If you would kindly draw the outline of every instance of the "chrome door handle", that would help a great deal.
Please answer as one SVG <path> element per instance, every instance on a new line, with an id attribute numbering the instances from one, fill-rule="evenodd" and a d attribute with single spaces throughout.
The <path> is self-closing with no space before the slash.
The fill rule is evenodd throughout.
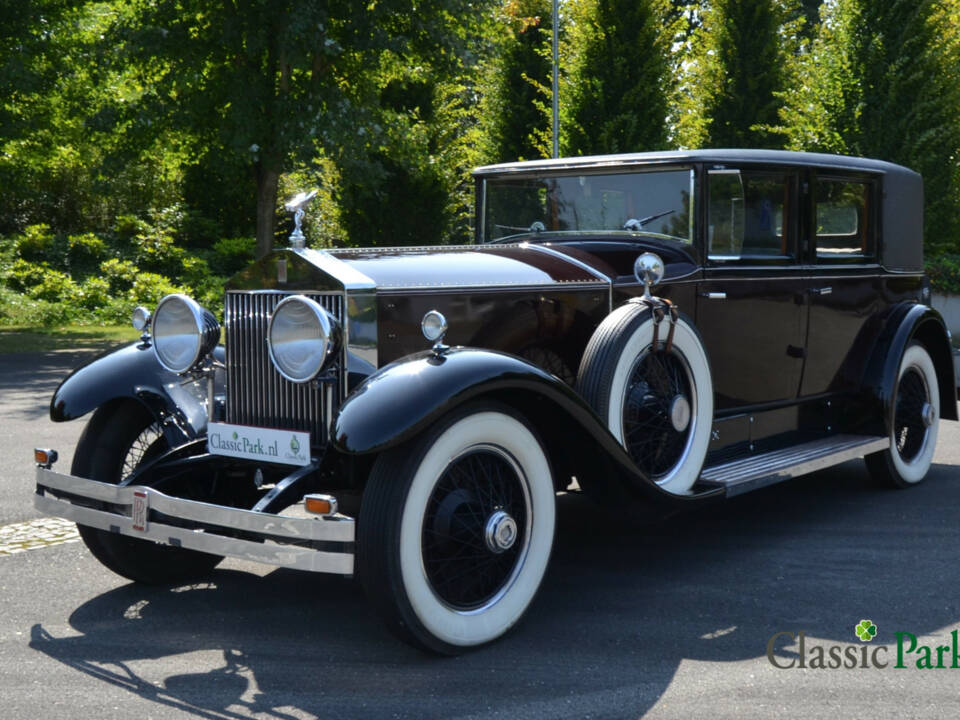
<path id="1" fill-rule="evenodd" d="M 726 299 L 727 296 L 725 292 L 702 292 L 698 294 L 702 297 L 709 299 L 718 300 Z"/>
<path id="2" fill-rule="evenodd" d="M 832 294 L 832 287 L 827 286 L 829 287 L 811 289 L 813 290 L 810 291 L 814 294 L 823 296 Z"/>

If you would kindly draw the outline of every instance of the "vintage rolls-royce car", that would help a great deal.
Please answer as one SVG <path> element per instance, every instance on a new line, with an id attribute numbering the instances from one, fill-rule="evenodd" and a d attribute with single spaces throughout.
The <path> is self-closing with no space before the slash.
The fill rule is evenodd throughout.
<path id="1" fill-rule="evenodd" d="M 554 538 L 556 492 L 578 488 L 614 508 L 671 513 L 863 456 L 877 481 L 900 488 L 919 483 L 931 465 L 940 419 L 957 420 L 957 393 L 949 336 L 922 271 L 922 180 L 907 168 L 873 160 L 771 151 L 711 150 L 552 160 L 490 166 L 476 170 L 476 239 L 470 246 L 321 250 L 305 248 L 298 223 L 306 195 L 293 204 L 299 219 L 292 245 L 258 261 L 231 281 L 225 296 L 224 336 L 213 314 L 182 294 L 167 296 L 153 310 L 134 313 L 141 341 L 77 369 L 58 387 L 49 408 L 54 422 L 89 416 L 69 474 L 54 471 L 55 451 L 37 450 L 36 508 L 77 521 L 86 547 L 108 568 L 134 581 L 169 584 L 210 572 L 224 555 L 316 572 L 356 575 L 388 625 L 404 639 L 437 653 L 455 653 L 500 637 L 524 615 L 544 577 Z"/>

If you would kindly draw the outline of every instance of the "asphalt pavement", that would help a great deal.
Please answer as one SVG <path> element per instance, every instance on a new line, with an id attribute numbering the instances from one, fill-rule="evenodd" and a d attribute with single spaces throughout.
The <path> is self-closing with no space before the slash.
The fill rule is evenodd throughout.
<path id="1" fill-rule="evenodd" d="M 925 483 L 904 492 L 873 489 L 859 460 L 658 524 L 635 526 L 612 520 L 583 497 L 560 497 L 558 539 L 544 585 L 523 623 L 501 641 L 456 659 L 427 657 L 392 638 L 374 616 L 359 587 L 349 580 L 226 561 L 207 583 L 163 589 L 134 586 L 101 567 L 79 542 L 54 543 L 0 557 L 0 717 L 14 719 L 109 718 L 546 718 L 863 718 L 944 717 L 959 710 L 960 669 L 951 668 L 951 631 L 960 629 L 960 566 L 957 562 L 957 512 L 960 502 L 960 423 L 943 423 L 934 467 Z M 54 425 L 46 417 L 49 394 L 76 356 L 0 356 L 0 527 L 18 527 L 37 516 L 31 506 L 33 445 L 51 445 L 61 450 L 64 469 L 83 422 Z M 879 647 L 888 667 L 815 668 L 814 655 Z M 858 640 L 854 627 L 871 619 L 878 633 L 869 643 Z M 897 632 L 906 648 L 912 634 L 917 650 L 904 653 L 904 668 L 897 669 Z M 925 646 L 932 647 L 932 669 L 916 668 Z M 780 670 L 767 659 L 768 643 L 779 632 L 772 651 Z M 804 668 L 800 667 L 799 633 L 804 632 Z M 945 646 L 942 669 L 937 669 L 937 646 Z"/>

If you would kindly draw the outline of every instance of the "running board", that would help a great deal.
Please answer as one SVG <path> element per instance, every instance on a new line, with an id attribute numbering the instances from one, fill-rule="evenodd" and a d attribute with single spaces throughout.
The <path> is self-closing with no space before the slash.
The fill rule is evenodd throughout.
<path id="1" fill-rule="evenodd" d="M 867 454 L 887 449 L 890 442 L 888 437 L 852 435 L 840 435 L 807 443 L 706 468 L 702 472 L 699 484 L 711 488 L 720 487 L 725 488 L 727 496 L 734 496 L 801 475 L 827 468 Z"/>

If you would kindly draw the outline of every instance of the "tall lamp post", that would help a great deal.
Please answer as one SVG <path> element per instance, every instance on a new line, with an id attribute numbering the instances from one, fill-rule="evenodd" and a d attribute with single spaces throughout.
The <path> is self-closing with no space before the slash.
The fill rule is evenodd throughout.
<path id="1" fill-rule="evenodd" d="M 558 10 L 559 0 L 553 0 L 552 16 L 553 18 L 552 30 L 553 34 L 552 49 L 552 107 L 553 117 L 552 122 L 553 158 L 559 157 L 559 108 L 558 85 Z"/>

